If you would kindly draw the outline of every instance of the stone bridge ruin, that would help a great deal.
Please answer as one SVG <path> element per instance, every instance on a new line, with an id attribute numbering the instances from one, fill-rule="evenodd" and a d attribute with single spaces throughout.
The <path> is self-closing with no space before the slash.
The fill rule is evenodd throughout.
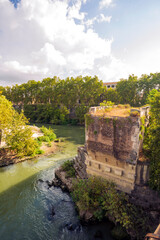
<path id="1" fill-rule="evenodd" d="M 84 165 L 80 162 L 85 162 L 86 166 L 87 175 L 93 175 L 100 176 L 116 183 L 118 189 L 127 193 L 131 193 L 134 189 L 135 185 L 144 185 L 147 183 L 149 174 L 149 164 L 141 155 L 143 140 L 145 126 L 148 124 L 149 114 L 149 107 L 144 107 L 136 109 L 122 107 L 114 106 L 110 110 L 105 107 L 92 107 L 86 117 L 86 126 L 85 133 L 86 137 L 85 142 L 85 148 L 79 148 L 76 164 L 78 169 L 78 164 Z"/>

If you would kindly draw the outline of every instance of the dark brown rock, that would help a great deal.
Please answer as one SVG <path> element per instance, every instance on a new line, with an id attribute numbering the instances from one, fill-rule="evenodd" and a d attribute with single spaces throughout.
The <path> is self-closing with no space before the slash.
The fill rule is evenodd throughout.
<path id="1" fill-rule="evenodd" d="M 53 182 L 58 184 L 58 187 L 62 187 L 60 188 L 64 191 L 68 191 L 71 192 L 72 190 L 73 185 L 72 182 L 72 178 L 68 178 L 66 175 L 66 173 L 61 169 L 63 168 L 60 168 L 56 170 L 55 173 L 55 178 L 58 179 L 53 181 Z"/>

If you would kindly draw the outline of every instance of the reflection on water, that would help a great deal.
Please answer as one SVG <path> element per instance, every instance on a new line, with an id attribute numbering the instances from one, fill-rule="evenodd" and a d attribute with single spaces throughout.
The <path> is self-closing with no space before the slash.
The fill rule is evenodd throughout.
<path id="1" fill-rule="evenodd" d="M 21 239 L 30 240 L 64 240 L 93 240 L 95 232 L 100 229 L 104 239 L 110 240 L 109 231 L 109 224 L 103 224 L 90 227 L 82 227 L 79 222 L 72 200 L 68 194 L 62 192 L 61 189 L 55 188 L 48 188 L 46 180 L 52 180 L 54 176 L 54 170 L 65 160 L 73 157 L 76 153 L 78 146 L 84 144 L 84 128 L 80 127 L 57 126 L 53 126 L 58 137 L 63 137 L 67 140 L 61 145 L 61 151 L 58 152 L 51 157 L 43 157 L 37 160 L 23 162 L 16 165 L 12 165 L 0 169 L 0 239 L 7 240 L 23 240 Z M 73 224 L 77 224 L 73 231 L 68 231 L 66 224 Z M 52 216 L 52 211 L 54 210 L 55 214 L 56 215 Z M 44 181 L 37 181 L 41 179 Z"/>

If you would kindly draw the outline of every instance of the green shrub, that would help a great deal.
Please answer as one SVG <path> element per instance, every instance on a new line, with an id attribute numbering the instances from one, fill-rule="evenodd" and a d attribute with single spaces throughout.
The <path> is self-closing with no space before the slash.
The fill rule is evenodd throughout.
<path id="1" fill-rule="evenodd" d="M 142 124 L 140 128 L 141 132 L 144 132 L 145 130 L 145 126 L 143 125 Z"/>
<path id="2" fill-rule="evenodd" d="M 144 116 L 140 118 L 142 126 L 143 125 L 145 124 L 145 118 L 147 117 Z"/>
<path id="3" fill-rule="evenodd" d="M 128 198 L 125 194 L 126 193 L 118 192 L 115 187 L 115 184 L 99 177 L 93 177 L 93 176 L 86 179 L 79 179 L 73 182 L 73 190 L 72 195 L 73 199 L 76 203 L 77 206 L 80 211 L 86 211 L 88 210 L 93 213 L 97 220 L 101 220 L 105 216 L 112 220 L 116 224 L 120 224 L 123 228 L 128 229 L 133 228 L 138 237 L 138 234 L 144 234 L 145 236 L 147 226 L 144 212 L 139 208 L 135 207 L 133 204 L 129 203 Z"/>
<path id="4" fill-rule="evenodd" d="M 41 147 L 42 145 L 42 141 L 41 141 L 37 138 L 36 137 L 36 141 L 38 145 L 38 147 Z"/>
<path id="5" fill-rule="evenodd" d="M 109 106 L 113 106 L 114 104 L 114 102 L 104 100 L 104 101 L 100 103 L 100 106 L 104 106 L 108 107 Z"/>
<path id="6" fill-rule="evenodd" d="M 50 142 L 50 138 L 49 137 L 44 135 L 45 136 L 41 136 L 37 138 L 39 142 Z"/>
<path id="7" fill-rule="evenodd" d="M 143 138 L 142 134 L 139 134 L 139 140 L 142 140 Z"/>
<path id="8" fill-rule="evenodd" d="M 49 138 L 49 141 L 53 141 L 57 138 L 56 134 L 55 134 L 53 129 L 49 127 L 50 128 L 47 128 L 43 126 L 39 129 L 43 132 L 44 136 L 45 136 Z M 46 142 L 48 142 L 47 140 Z"/>
<path id="9" fill-rule="evenodd" d="M 85 114 L 85 121 L 87 129 L 88 127 L 88 126 L 92 124 L 94 120 L 92 118 L 90 114 Z"/>
<path id="10" fill-rule="evenodd" d="M 149 184 L 151 188 L 160 192 L 160 144 L 160 91 L 153 89 L 150 93 L 148 97 L 148 100 L 151 107 L 150 110 L 150 123 L 148 127 L 145 132 L 144 147 L 143 145 L 144 152 L 146 155 L 150 160 L 150 175 Z"/>
<path id="11" fill-rule="evenodd" d="M 67 161 L 63 163 L 61 167 L 62 169 L 62 170 L 66 172 L 66 176 L 69 177 L 73 178 L 76 177 L 76 173 L 73 164 L 74 166 L 74 162 L 69 160 L 67 160 Z"/>
<path id="12" fill-rule="evenodd" d="M 38 154 L 39 155 L 44 153 L 44 151 L 38 148 L 38 149 L 35 150 L 35 154 Z"/>
<path id="13" fill-rule="evenodd" d="M 135 117 L 136 117 L 140 116 L 140 112 L 135 110 L 135 111 L 130 112 L 130 116 Z"/>

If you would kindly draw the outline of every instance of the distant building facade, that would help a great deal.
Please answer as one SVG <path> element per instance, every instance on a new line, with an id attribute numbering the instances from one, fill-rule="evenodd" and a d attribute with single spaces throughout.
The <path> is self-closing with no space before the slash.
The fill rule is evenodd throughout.
<path id="1" fill-rule="evenodd" d="M 116 89 L 116 86 L 118 82 L 104 82 L 103 85 L 106 86 L 107 89 L 112 88 L 112 89 Z"/>

